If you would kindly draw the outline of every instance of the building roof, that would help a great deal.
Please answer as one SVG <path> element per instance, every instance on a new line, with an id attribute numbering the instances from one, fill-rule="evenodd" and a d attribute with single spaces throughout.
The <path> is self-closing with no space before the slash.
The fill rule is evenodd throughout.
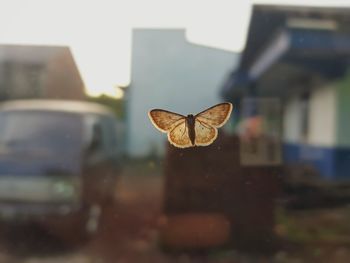
<path id="1" fill-rule="evenodd" d="M 111 115 L 112 113 L 108 108 L 102 105 L 96 103 L 81 101 L 57 100 L 50 100 L 44 99 L 38 100 L 34 99 L 32 100 L 18 100 L 8 101 L 0 104 L 0 111 L 17 111 L 15 110 L 21 111 L 34 110 L 55 111 L 68 112 L 81 114 L 88 113 L 98 114 L 105 115 Z"/>
<path id="2" fill-rule="evenodd" d="M 74 100 L 81 100 L 85 98 L 85 94 L 84 83 L 73 56 L 68 46 L 63 46 L 23 45 L 10 45 L 0 45 L 0 101 L 12 99 L 37 98 L 65 99 Z"/>
<path id="3" fill-rule="evenodd" d="M 25 63 L 29 63 L 33 64 L 38 63 L 42 63 L 40 64 L 46 63 L 54 58 L 63 52 L 70 52 L 69 46 L 54 46 L 32 45 L 8 45 L 4 44 L 0 46 L 0 62 L 12 61 L 16 62 Z"/>
<path id="4" fill-rule="evenodd" d="M 278 79 L 283 72 L 284 79 L 281 80 L 281 84 L 289 83 L 287 79 L 293 74 L 299 78 L 302 78 L 302 74 L 308 75 L 313 74 L 318 74 L 326 78 L 331 78 L 338 77 L 345 72 L 350 54 L 350 21 L 348 18 L 350 14 L 350 9 L 344 8 L 331 8 L 284 6 L 254 5 L 246 45 L 238 69 L 229 78 L 226 82 L 223 88 L 223 95 L 227 97 L 233 97 L 238 95 L 266 75 L 273 76 Z"/>

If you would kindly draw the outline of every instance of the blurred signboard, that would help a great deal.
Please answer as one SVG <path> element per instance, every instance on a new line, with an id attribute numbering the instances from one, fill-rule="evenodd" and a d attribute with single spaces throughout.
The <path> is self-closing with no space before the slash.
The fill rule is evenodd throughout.
<path id="1" fill-rule="evenodd" d="M 257 165 L 261 166 L 280 165 L 282 161 L 281 142 L 281 101 L 277 98 L 247 98 L 242 100 L 241 113 L 241 121 L 239 124 L 238 130 L 240 137 L 240 160 L 242 165 Z"/>

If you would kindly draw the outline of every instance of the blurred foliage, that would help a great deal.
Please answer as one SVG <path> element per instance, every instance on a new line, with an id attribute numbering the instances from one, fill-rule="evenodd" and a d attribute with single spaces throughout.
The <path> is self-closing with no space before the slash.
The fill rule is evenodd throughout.
<path id="1" fill-rule="evenodd" d="M 115 113 L 116 117 L 121 118 L 119 119 L 124 119 L 125 114 L 124 109 L 124 100 L 120 99 L 113 98 L 106 95 L 102 95 L 98 97 L 88 97 L 88 101 L 94 102 L 97 103 L 104 105 L 108 107 Z"/>
<path id="2" fill-rule="evenodd" d="M 276 234 L 285 238 L 291 241 L 303 244 L 308 243 L 343 243 L 350 244 L 350 224 L 347 223 L 350 221 L 350 207 L 345 207 L 328 209 L 292 211 L 288 211 L 282 208 L 276 208 Z"/>

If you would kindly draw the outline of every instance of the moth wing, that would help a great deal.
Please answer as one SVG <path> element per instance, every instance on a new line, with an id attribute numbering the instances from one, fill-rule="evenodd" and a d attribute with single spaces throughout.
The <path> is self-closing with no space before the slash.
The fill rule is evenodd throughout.
<path id="1" fill-rule="evenodd" d="M 168 139 L 171 144 L 177 147 L 181 148 L 185 148 L 193 146 L 190 140 L 188 133 L 188 128 L 186 124 L 186 120 L 185 119 L 181 119 L 183 120 L 177 122 L 176 126 L 170 131 L 168 133 Z"/>
<path id="2" fill-rule="evenodd" d="M 221 127 L 222 126 L 226 123 L 229 118 L 232 111 L 233 107 L 231 103 L 220 103 L 199 113 L 195 116 L 197 120 L 201 121 L 201 122 L 217 128 Z"/>
<path id="3" fill-rule="evenodd" d="M 196 119 L 195 122 L 195 145 L 200 146 L 205 146 L 209 145 L 217 138 L 218 134 L 218 133 L 217 129 L 204 121 L 202 121 L 198 119 Z"/>
<path id="4" fill-rule="evenodd" d="M 162 132 L 166 132 L 170 131 L 180 123 L 181 123 L 185 120 L 185 116 L 179 114 L 164 110 L 159 109 L 155 109 L 150 111 L 149 111 L 148 115 L 152 123 L 156 128 Z"/>

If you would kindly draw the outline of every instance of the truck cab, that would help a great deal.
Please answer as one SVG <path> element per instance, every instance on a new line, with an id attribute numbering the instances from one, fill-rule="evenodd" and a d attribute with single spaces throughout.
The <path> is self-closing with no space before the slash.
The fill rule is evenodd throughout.
<path id="1" fill-rule="evenodd" d="M 3 223 L 11 223 L 34 222 L 41 223 L 52 232 L 64 235 L 74 233 L 67 239 L 81 240 L 97 232 L 99 225 L 99 219 L 105 204 L 113 202 L 115 194 L 118 175 L 121 169 L 122 142 L 118 136 L 118 124 L 114 116 L 108 109 L 98 104 L 86 102 L 49 100 L 25 100 L 5 102 L 0 105 L 0 218 Z"/>

